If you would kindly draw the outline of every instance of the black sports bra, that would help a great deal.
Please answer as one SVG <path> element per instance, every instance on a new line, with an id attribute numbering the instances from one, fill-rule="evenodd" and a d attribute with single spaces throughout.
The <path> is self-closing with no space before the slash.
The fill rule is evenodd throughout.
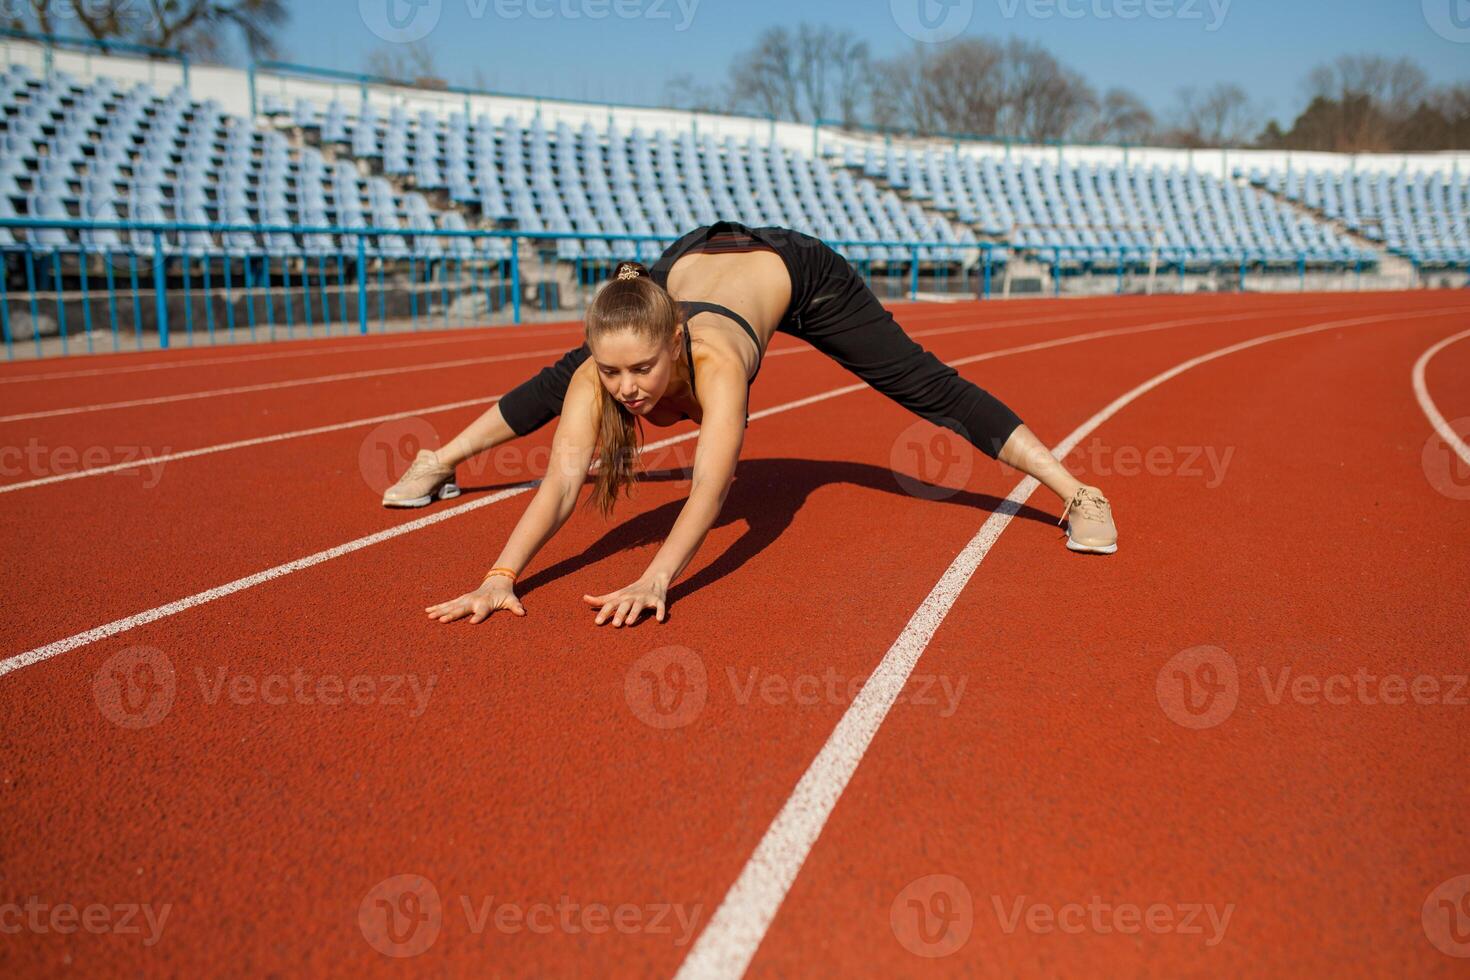
<path id="1" fill-rule="evenodd" d="M 741 316 L 728 308 L 721 305 L 702 301 L 679 301 L 684 318 L 684 344 L 689 365 L 691 394 L 697 398 L 695 387 L 695 374 L 692 353 L 691 333 L 688 321 L 694 315 L 705 312 L 711 312 L 727 317 L 742 327 L 756 345 L 758 360 L 755 371 L 748 381 L 748 385 L 754 382 L 762 363 L 760 343 L 758 336 L 749 323 Z M 749 420 L 747 410 L 747 426 Z"/>

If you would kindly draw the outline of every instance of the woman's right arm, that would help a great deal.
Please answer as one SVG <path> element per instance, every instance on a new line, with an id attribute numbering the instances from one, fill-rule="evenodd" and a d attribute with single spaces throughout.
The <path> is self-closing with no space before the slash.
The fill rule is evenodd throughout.
<path id="1" fill-rule="evenodd" d="M 600 384 L 588 370 L 578 370 L 569 385 L 553 441 L 548 469 L 533 498 L 492 567 L 510 569 L 518 575 L 565 522 L 575 508 L 596 447 Z M 481 622 L 497 609 L 508 609 L 518 615 L 525 615 L 509 577 L 496 576 L 486 579 L 479 588 L 456 599 L 425 608 L 429 617 L 447 623 L 470 615 L 472 624 Z"/>

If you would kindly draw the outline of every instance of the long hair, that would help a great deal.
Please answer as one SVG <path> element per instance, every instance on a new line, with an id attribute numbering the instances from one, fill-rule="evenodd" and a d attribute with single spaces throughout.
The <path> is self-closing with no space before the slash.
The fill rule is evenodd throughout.
<path id="1" fill-rule="evenodd" d="M 601 336 L 627 330 L 646 340 L 665 346 L 671 341 L 678 321 L 677 307 L 671 296 L 650 278 L 647 268 L 638 262 L 626 261 L 619 263 L 612 279 L 597 293 L 586 314 L 586 340 L 590 343 Z M 641 450 L 641 429 L 638 419 L 600 384 L 598 452 L 599 465 L 589 506 L 595 503 L 605 517 L 611 514 L 621 491 L 629 497 L 638 477 L 637 463 Z"/>

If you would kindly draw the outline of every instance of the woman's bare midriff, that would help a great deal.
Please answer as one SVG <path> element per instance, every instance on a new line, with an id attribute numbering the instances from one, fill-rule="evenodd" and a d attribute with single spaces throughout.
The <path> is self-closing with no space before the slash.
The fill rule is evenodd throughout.
<path id="1" fill-rule="evenodd" d="M 722 254 L 690 253 L 680 257 L 669 270 L 668 291 L 677 300 L 706 302 L 724 306 L 745 318 L 760 339 L 760 351 L 756 350 L 748 333 L 728 318 L 715 313 L 699 313 L 690 318 L 692 351 L 697 373 L 707 357 L 730 358 L 743 365 L 746 378 L 751 377 L 790 305 L 792 290 L 790 275 L 781 256 L 769 250 Z M 688 417 L 698 422 L 702 414 L 686 385 L 679 392 L 669 392 L 644 418 L 652 424 L 665 427 Z"/>

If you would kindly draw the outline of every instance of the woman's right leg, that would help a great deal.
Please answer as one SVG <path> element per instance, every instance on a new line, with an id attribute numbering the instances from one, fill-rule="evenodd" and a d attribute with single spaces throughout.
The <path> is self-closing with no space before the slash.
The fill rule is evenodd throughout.
<path id="1" fill-rule="evenodd" d="M 530 434 L 560 414 L 567 388 L 574 373 L 591 353 L 584 343 L 508 392 L 494 405 L 436 452 L 442 465 L 453 467 L 478 454 L 517 437 Z"/>
<path id="2" fill-rule="evenodd" d="M 439 450 L 421 450 L 401 478 L 384 492 L 383 503 L 385 507 L 419 507 L 457 496 L 460 492 L 455 480 L 455 467 L 476 455 L 517 437 L 529 434 L 560 414 L 565 394 L 573 374 L 590 353 L 585 344 L 566 353 L 561 359 L 515 387 Z"/>

